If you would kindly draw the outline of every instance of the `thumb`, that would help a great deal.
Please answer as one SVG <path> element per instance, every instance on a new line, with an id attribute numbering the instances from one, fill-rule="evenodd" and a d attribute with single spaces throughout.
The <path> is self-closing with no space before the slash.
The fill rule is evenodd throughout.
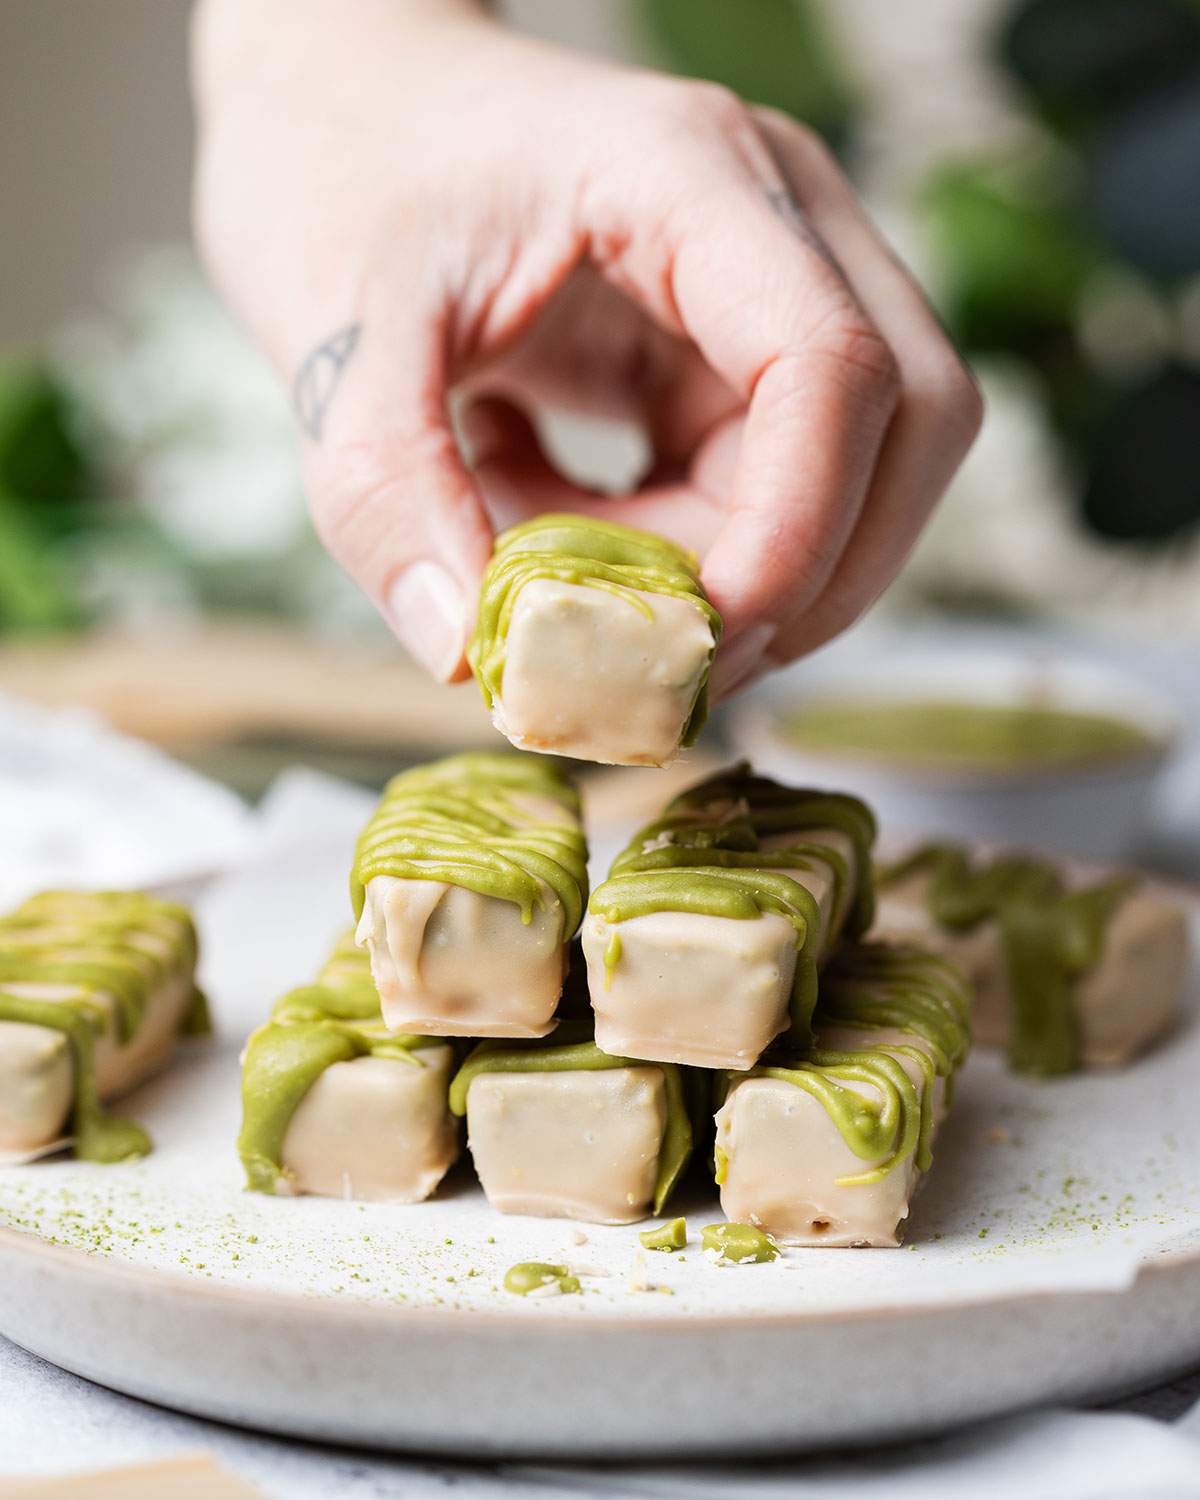
<path id="1" fill-rule="evenodd" d="M 408 652 L 439 681 L 458 680 L 468 675 L 463 653 L 474 618 L 479 582 L 491 553 L 492 529 L 473 480 L 458 449 L 447 412 L 445 370 L 437 340 L 427 333 L 353 325 L 334 334 L 306 358 L 296 379 L 296 403 L 305 437 L 304 468 L 314 527 L 329 552 L 375 604 Z"/>

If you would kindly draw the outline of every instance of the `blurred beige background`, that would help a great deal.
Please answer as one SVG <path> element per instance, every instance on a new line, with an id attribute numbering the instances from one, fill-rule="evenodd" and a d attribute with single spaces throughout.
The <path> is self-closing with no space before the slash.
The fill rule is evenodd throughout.
<path id="1" fill-rule="evenodd" d="M 188 0 L 0 0 L 0 175 L 5 207 L 0 245 L 0 336 L 6 341 L 35 339 L 62 315 L 86 305 L 105 262 L 126 244 L 184 235 L 188 220 L 187 164 L 191 153 L 191 122 L 185 72 Z"/>
<path id="2" fill-rule="evenodd" d="M 86 309 L 109 267 L 122 252 L 143 243 L 188 237 L 192 124 L 186 72 L 187 29 L 192 0 L 0 0 L 0 181 L 5 209 L 0 237 L 0 338 L 5 342 L 33 341 L 66 315 Z M 544 35 L 600 50 L 620 50 L 622 8 L 618 0 L 523 0 L 504 9 L 518 23 Z"/>

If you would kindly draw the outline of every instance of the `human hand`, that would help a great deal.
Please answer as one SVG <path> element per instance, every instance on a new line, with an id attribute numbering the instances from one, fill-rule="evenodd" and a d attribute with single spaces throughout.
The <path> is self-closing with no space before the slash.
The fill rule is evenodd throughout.
<path id="1" fill-rule="evenodd" d="M 313 519 L 326 545 L 380 608 L 403 643 L 439 679 L 457 679 L 494 528 L 549 509 L 594 512 L 673 537 L 702 555 L 704 584 L 726 623 L 713 686 L 724 693 L 826 641 L 860 615 L 892 579 L 980 425 L 978 390 L 910 278 L 877 234 L 830 154 L 813 134 L 781 114 L 752 110 L 716 87 L 613 67 L 509 34 L 467 0 L 203 0 L 196 15 L 195 76 L 201 124 L 196 200 L 198 234 L 215 279 L 295 389 Z M 598 498 L 563 478 L 544 458 L 526 412 L 545 403 L 635 418 L 651 438 L 655 466 L 635 494 Z M 466 391 L 470 468 L 456 443 L 447 406 L 451 391 Z"/>

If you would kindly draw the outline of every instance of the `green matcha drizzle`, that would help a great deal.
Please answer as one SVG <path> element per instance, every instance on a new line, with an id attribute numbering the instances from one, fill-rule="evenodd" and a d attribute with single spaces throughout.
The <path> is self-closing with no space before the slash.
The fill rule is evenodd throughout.
<path id="1" fill-rule="evenodd" d="M 601 1051 L 590 1037 L 591 1023 L 562 1022 L 552 1039 L 515 1043 L 496 1041 L 482 1041 L 470 1053 L 452 1081 L 449 1094 L 450 1110 L 459 1117 L 466 1116 L 471 1083 L 484 1073 L 533 1073 L 563 1071 L 590 1071 L 620 1068 L 654 1068 L 662 1072 L 666 1091 L 667 1117 L 660 1149 L 653 1206 L 654 1212 L 659 1214 L 690 1159 L 693 1143 L 693 1130 L 681 1068 L 675 1065 L 616 1056 Z M 563 1042 L 563 1038 L 588 1038 Z"/>
<path id="2" fill-rule="evenodd" d="M 606 590 L 652 619 L 652 610 L 639 595 L 649 593 L 690 601 L 708 622 L 716 646 L 721 634 L 721 619 L 702 589 L 694 555 L 662 538 L 610 522 L 568 514 L 550 514 L 511 528 L 499 535 L 482 585 L 476 629 L 466 654 L 490 711 L 501 694 L 509 625 L 517 597 L 526 583 L 543 578 Z M 693 744 L 707 717 L 707 667 L 698 686 L 680 742 L 685 746 Z"/>
<path id="3" fill-rule="evenodd" d="M 518 905 L 524 922 L 531 922 L 534 909 L 545 904 L 547 888 L 563 912 L 562 941 L 569 941 L 579 924 L 587 891 L 586 844 L 579 821 L 578 797 L 568 780 L 549 761 L 512 753 L 479 752 L 452 757 L 399 774 L 389 784 L 380 805 L 359 839 L 350 884 L 355 919 L 362 915 L 367 882 L 380 875 L 445 882 Z M 559 820 L 539 817 L 521 807 L 522 796 L 550 800 L 563 810 Z"/>
<path id="4" fill-rule="evenodd" d="M 660 1252 L 674 1252 L 684 1249 L 687 1243 L 687 1225 L 685 1217 L 677 1217 L 652 1229 L 639 1232 L 639 1240 L 644 1249 Z"/>
<path id="5" fill-rule="evenodd" d="M 250 1190 L 274 1195 L 290 1178 L 282 1160 L 284 1141 L 294 1113 L 316 1080 L 333 1064 L 369 1055 L 424 1066 L 412 1049 L 438 1044 L 435 1038 L 387 1032 L 366 954 L 353 946 L 353 931 L 343 935 L 322 970 L 317 983 L 289 991 L 273 1006 L 271 1020 L 250 1035 L 243 1059 L 242 1084 L 243 1119 L 237 1145 Z"/>
<path id="6" fill-rule="evenodd" d="M 855 938 L 869 925 L 874 910 L 869 856 L 875 833 L 874 819 L 864 804 L 851 796 L 787 788 L 738 765 L 677 796 L 659 819 L 641 829 L 614 862 L 608 879 L 593 892 L 588 909 L 613 925 L 656 911 L 690 912 L 746 920 L 771 912 L 790 922 L 796 934 L 797 956 L 788 1035 L 794 1045 L 803 1046 L 811 1039 L 811 1020 L 816 999 L 820 911 L 813 894 L 783 871 L 825 865 L 834 880 L 834 924 L 843 923 L 844 936 Z M 855 849 L 856 876 L 852 882 L 846 860 L 829 846 L 804 840 L 805 832 L 831 827 L 846 834 Z M 615 931 L 605 952 L 606 985 L 620 961 L 622 947 Z M 763 849 L 763 839 L 794 836 L 786 847 Z"/>
<path id="7" fill-rule="evenodd" d="M 758 1227 L 750 1224 L 725 1222 L 703 1227 L 701 1238 L 702 1247 L 706 1255 L 721 1264 L 768 1263 L 780 1258 L 780 1251 L 775 1241 Z"/>
<path id="8" fill-rule="evenodd" d="M 1116 876 L 1079 890 L 1068 890 L 1060 872 L 1049 862 L 1021 855 L 1004 855 L 972 867 L 966 850 L 953 845 L 928 845 L 880 873 L 881 884 L 893 884 L 919 872 L 929 875 L 926 902 L 931 917 L 942 929 L 967 932 L 992 919 L 998 923 L 1013 1014 L 1007 1059 L 1015 1071 L 1046 1077 L 1078 1070 L 1081 1060 L 1080 1031 L 1074 991 L 1077 980 L 1099 961 L 1110 919 L 1135 882 L 1132 876 Z"/>
<path id="9" fill-rule="evenodd" d="M 581 1292 L 581 1285 L 577 1277 L 571 1274 L 567 1266 L 541 1262 L 525 1262 L 513 1265 L 507 1270 L 503 1279 L 504 1289 L 512 1294 L 524 1296 L 543 1293 L 548 1287 L 555 1287 L 557 1294 L 573 1294 Z"/>
<path id="10" fill-rule="evenodd" d="M 880 759 L 923 770 L 946 767 L 986 773 L 1003 773 L 1022 770 L 1051 771 L 1071 766 L 1104 764 L 1155 753 L 1161 748 L 1155 737 L 1135 723 L 1109 715 L 1038 702 L 994 703 L 948 699 L 879 701 L 833 698 L 815 700 L 779 717 L 779 730 L 797 745 L 829 755 L 849 755 Z"/>
<path id="11" fill-rule="evenodd" d="M 913 1035 L 914 1045 L 892 1043 L 841 1050 L 812 1047 L 796 1058 L 758 1066 L 748 1074 L 730 1075 L 730 1079 L 758 1076 L 781 1080 L 803 1090 L 821 1104 L 852 1153 L 873 1165 L 862 1173 L 838 1179 L 838 1186 L 868 1185 L 880 1181 L 911 1155 L 922 1172 L 932 1163 L 932 1088 L 935 1077 L 945 1077 L 948 1089 L 970 1046 L 970 992 L 964 977 L 949 962 L 912 948 L 872 943 L 844 949 L 825 973 L 816 1020 L 817 1032 L 829 1025 L 859 1030 L 892 1029 Z M 898 1058 L 914 1061 L 924 1076 L 918 1089 Z M 727 1170 L 727 1163 L 717 1160 L 718 1182 Z M 868 1096 L 847 1085 L 855 1083 L 869 1087 Z"/>
<path id="12" fill-rule="evenodd" d="M 175 974 L 192 972 L 197 952 L 195 929 L 187 909 L 137 892 L 89 892 L 51 891 L 32 897 L 0 923 L 0 1020 L 29 1023 L 60 1032 L 66 1037 L 72 1056 L 73 1098 L 69 1127 L 76 1157 L 109 1164 L 150 1152 L 150 1138 L 136 1122 L 105 1113 L 96 1087 L 94 1042 L 111 1023 L 118 1044 L 128 1045 L 141 1026 L 151 993 Z M 195 989 L 183 1029 L 192 1033 L 209 1028 L 204 995 Z M 53 1000 L 23 996 L 13 990 L 28 984 L 50 985 L 75 991 L 69 998 Z M 111 1019 L 104 1001 L 106 996 L 112 1003 Z"/>

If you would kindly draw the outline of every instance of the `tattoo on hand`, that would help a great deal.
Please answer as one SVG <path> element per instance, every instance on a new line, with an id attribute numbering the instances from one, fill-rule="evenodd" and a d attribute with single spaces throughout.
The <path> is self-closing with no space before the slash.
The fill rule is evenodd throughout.
<path id="1" fill-rule="evenodd" d="M 326 416 L 344 371 L 358 343 L 362 325 L 355 323 L 341 328 L 324 340 L 309 353 L 300 366 L 293 384 L 294 403 L 303 431 L 314 442 L 320 442 Z"/>
<path id="2" fill-rule="evenodd" d="M 841 269 L 829 248 L 817 233 L 790 191 L 785 188 L 767 189 L 767 198 L 771 207 L 799 239 L 823 259 L 827 264 L 841 275 Z"/>

